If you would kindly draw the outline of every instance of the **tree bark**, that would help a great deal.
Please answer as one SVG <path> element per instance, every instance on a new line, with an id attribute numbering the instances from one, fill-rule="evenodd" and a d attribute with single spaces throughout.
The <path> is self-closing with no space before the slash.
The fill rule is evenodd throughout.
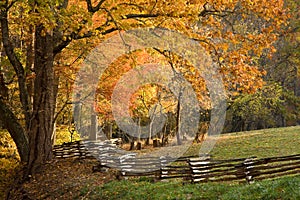
<path id="1" fill-rule="evenodd" d="M 44 29 L 43 25 L 36 28 L 35 47 L 35 53 L 34 68 L 36 76 L 34 83 L 33 116 L 32 114 L 31 122 L 29 128 L 29 157 L 28 170 L 29 174 L 34 173 L 39 166 L 52 158 L 52 137 L 54 129 L 54 121 L 55 99 L 54 91 L 55 83 L 55 79 L 53 61 L 54 61 L 53 50 L 53 37 L 51 33 L 43 33 Z"/>
<path id="2" fill-rule="evenodd" d="M 25 117 L 26 127 L 30 126 L 29 125 L 30 119 L 30 106 L 27 89 L 26 84 L 26 77 L 24 68 L 22 64 L 16 55 L 14 51 L 14 46 L 12 42 L 10 40 L 10 34 L 8 24 L 8 10 L 4 9 L 3 9 L 0 16 L 1 28 L 2 40 L 4 49 L 7 56 L 15 71 L 18 78 L 18 85 L 20 93 L 19 95 L 20 97 L 20 101 L 22 105 L 22 109 Z"/>
<path id="3" fill-rule="evenodd" d="M 24 130 L 20 123 L 19 124 L 18 120 L 10 109 L 11 108 L 7 107 L 5 103 L 0 99 L 0 111 L 1 115 L 0 116 L 0 120 L 3 124 L 5 129 L 7 129 L 16 144 L 20 157 L 21 161 L 23 162 L 27 162 L 28 160 L 29 147 L 28 144 L 28 139 Z"/>
<path id="4" fill-rule="evenodd" d="M 177 124 L 176 129 L 176 133 L 177 145 L 181 145 L 182 144 L 181 135 L 181 131 L 180 122 L 181 118 L 180 114 L 181 108 L 181 99 L 182 93 L 181 89 L 182 91 L 181 87 L 180 90 L 178 97 L 177 110 L 176 122 Z"/>
<path id="5" fill-rule="evenodd" d="M 26 77 L 24 68 L 22 64 L 16 55 L 14 51 L 14 46 L 10 39 L 10 34 L 8 24 L 8 9 L 4 7 L 4 8 L 1 7 L 0 17 L 1 29 L 1 37 L 4 49 L 7 56 L 10 62 L 13 67 L 18 79 L 19 95 L 25 120 L 26 127 L 25 130 L 19 122 L 19 120 L 10 108 L 0 99 L 0 110 L 1 114 L 0 119 L 3 122 L 4 126 L 9 132 L 17 146 L 18 151 L 22 162 L 27 162 L 29 158 L 28 155 L 29 151 L 29 147 L 28 136 L 26 131 L 29 126 L 30 120 L 30 116 L 31 112 L 30 107 L 26 85 Z"/>
<path id="6" fill-rule="evenodd" d="M 94 112 L 91 116 L 91 122 L 90 131 L 89 140 L 96 141 L 97 139 L 97 116 Z"/>
<path id="7" fill-rule="evenodd" d="M 4 101 L 0 100 L 0 112 L 5 113 L 0 115 L 0 120 L 11 135 L 17 146 L 22 161 L 27 163 L 27 173 L 32 174 L 38 166 L 44 163 L 52 157 L 52 151 L 54 127 L 55 118 L 54 114 L 56 105 L 56 100 L 58 81 L 55 76 L 54 69 L 54 56 L 61 52 L 72 40 L 76 40 L 92 36 L 92 31 L 82 36 L 76 34 L 81 31 L 87 22 L 83 22 L 83 25 L 70 34 L 67 40 L 63 40 L 64 35 L 62 34 L 61 27 L 63 22 L 59 21 L 59 16 L 57 16 L 57 26 L 50 32 L 43 27 L 44 23 L 36 22 L 30 29 L 34 33 L 29 41 L 27 45 L 26 64 L 27 70 L 33 70 L 35 74 L 33 83 L 29 83 L 26 74 L 26 68 L 17 53 L 10 32 L 9 25 L 17 22 L 9 23 L 8 10 L 18 1 L 2 1 L 0 8 L 1 41 L 6 54 L 15 72 L 18 81 L 19 95 L 25 121 L 24 119 L 23 123 Z M 56 12 L 55 9 L 63 9 L 67 8 L 69 0 L 65 0 L 57 7 L 57 4 L 41 5 L 38 0 L 29 2 L 32 10 L 29 13 L 39 14 L 42 9 L 35 9 L 39 6 L 56 6 L 49 9 Z M 103 35 L 110 33 L 118 29 L 114 27 L 106 29 L 106 23 L 101 30 Z M 95 12 L 100 9 L 100 5 L 105 1 L 101 1 L 96 7 L 89 5 L 89 11 Z"/>

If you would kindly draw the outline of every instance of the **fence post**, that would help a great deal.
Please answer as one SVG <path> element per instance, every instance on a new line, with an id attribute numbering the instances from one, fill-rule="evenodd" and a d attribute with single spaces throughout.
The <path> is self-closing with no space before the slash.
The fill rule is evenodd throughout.
<path id="1" fill-rule="evenodd" d="M 210 171 L 209 169 L 204 169 L 207 168 L 206 164 L 209 164 L 211 158 L 209 154 L 201 154 L 200 153 L 199 158 L 195 159 L 197 160 L 191 158 L 191 159 L 188 160 L 189 165 L 191 172 L 191 182 L 195 184 L 195 172 L 199 174 L 199 173 L 203 175 L 207 175 Z M 204 165 L 200 167 L 197 167 L 197 169 L 194 169 L 192 162 L 199 164 Z M 200 178 L 200 180 L 196 182 L 202 181 L 209 178 Z"/>
<path id="2" fill-rule="evenodd" d="M 167 165 L 168 162 L 167 157 L 163 156 L 162 156 L 158 159 L 160 159 L 160 170 L 159 179 L 160 179 L 162 180 L 164 176 L 167 176 L 168 175 L 168 171 L 164 170 L 164 169 Z"/>
<path id="3" fill-rule="evenodd" d="M 252 170 L 254 167 L 253 163 L 254 164 L 253 158 L 248 158 L 243 162 L 244 168 L 245 178 L 247 182 L 247 183 L 251 184 L 255 182 L 254 181 L 251 171 L 252 173 Z"/>
<path id="4" fill-rule="evenodd" d="M 189 159 L 191 158 L 187 159 L 188 166 L 189 166 L 190 175 L 189 179 L 190 177 L 190 182 L 193 183 L 194 183 L 194 178 L 193 174 L 194 176 L 193 169 L 191 163 L 191 159 Z"/>

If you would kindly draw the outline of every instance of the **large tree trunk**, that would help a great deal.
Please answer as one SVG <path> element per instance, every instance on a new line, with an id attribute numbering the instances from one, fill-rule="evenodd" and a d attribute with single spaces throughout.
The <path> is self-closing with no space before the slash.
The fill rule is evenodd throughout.
<path id="1" fill-rule="evenodd" d="M 44 28 L 41 26 L 36 28 L 35 47 L 35 55 L 34 68 L 36 76 L 34 83 L 33 115 L 32 116 L 31 121 L 28 132 L 29 132 L 29 153 L 28 172 L 32 173 L 42 164 L 51 159 L 52 155 L 52 137 L 54 129 L 54 120 L 55 98 L 54 90 L 55 84 L 53 61 L 53 36 L 48 33 L 45 35 L 42 33 Z"/>

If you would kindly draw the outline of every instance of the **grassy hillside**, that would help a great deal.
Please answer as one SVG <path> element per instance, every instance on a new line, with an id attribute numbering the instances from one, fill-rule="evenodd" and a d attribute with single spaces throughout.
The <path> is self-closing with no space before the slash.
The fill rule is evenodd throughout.
<path id="1" fill-rule="evenodd" d="M 199 184 L 184 184 L 172 181 L 168 182 L 159 182 L 154 184 L 146 181 L 131 180 L 123 181 L 114 181 L 99 187 L 87 187 L 83 188 L 80 195 L 86 196 L 89 199 L 231 199 L 251 199 L 300 199 L 300 175 L 292 177 L 286 177 L 273 180 L 267 180 L 256 182 L 250 185 L 246 184 L 213 183 Z M 290 127 L 286 128 L 281 128 L 260 130 L 256 131 L 233 133 L 221 135 L 210 155 L 216 159 L 223 159 L 247 157 L 253 156 L 262 157 L 269 157 L 296 154 L 300 154 L 300 127 Z M 200 145 L 193 145 L 187 154 L 190 155 L 198 154 Z"/>
<path id="2" fill-rule="evenodd" d="M 264 157 L 281 156 L 285 155 L 300 154 L 300 126 L 293 126 L 295 127 L 280 128 L 276 128 L 253 131 L 232 133 L 220 135 L 215 146 L 211 152 L 211 156 L 215 159 L 222 159 L 239 158 L 255 156 L 260 157 L 258 158 Z M 190 148 L 187 154 L 190 155 L 198 155 L 200 145 L 195 145 Z"/>
<path id="3" fill-rule="evenodd" d="M 235 184 L 235 185 L 215 183 L 197 184 L 188 184 L 184 185 L 174 182 L 167 183 L 163 182 L 155 183 L 155 184 L 144 181 L 123 181 L 119 182 L 115 181 L 108 183 L 101 187 L 92 188 L 88 187 L 82 189 L 82 192 L 78 198 L 84 196 L 88 199 L 99 199 L 103 200 L 110 199 L 144 199 L 142 200 L 150 199 L 203 199 L 212 200 L 216 199 L 223 200 L 244 200 L 263 199 L 270 200 L 277 199 L 296 200 L 300 198 L 300 176 L 296 177 L 287 177 L 276 180 L 266 180 L 249 185 L 244 184 L 240 185 Z"/>
<path id="4" fill-rule="evenodd" d="M 32 180 L 24 185 L 24 191 L 27 191 L 30 198 L 35 199 L 43 196 L 46 199 L 146 199 L 300 199 L 300 177 L 298 176 L 281 178 L 277 180 L 268 180 L 257 182 L 252 185 L 227 183 L 221 184 L 215 184 L 209 183 L 205 184 L 185 185 L 176 181 L 152 183 L 145 181 L 138 180 L 118 181 L 112 181 L 113 174 L 109 173 L 92 173 L 92 167 L 95 162 L 73 160 L 69 160 L 55 161 L 44 166 L 41 174 L 37 174 Z M 247 157 L 251 156 L 264 157 L 280 156 L 300 153 L 300 126 L 284 128 L 270 129 L 255 131 L 234 133 L 221 135 L 211 153 L 212 157 L 216 159 L 223 159 Z M 0 130 L 0 199 L 4 199 L 4 192 L 11 181 L 11 177 L 13 170 L 17 164 L 18 156 L 17 158 L 15 146 L 11 144 L 11 139 L 7 133 Z M 66 142 L 70 141 L 70 136 L 66 129 L 61 128 L 58 134 L 58 143 Z M 200 145 L 196 144 L 189 149 L 188 154 L 198 155 Z"/>

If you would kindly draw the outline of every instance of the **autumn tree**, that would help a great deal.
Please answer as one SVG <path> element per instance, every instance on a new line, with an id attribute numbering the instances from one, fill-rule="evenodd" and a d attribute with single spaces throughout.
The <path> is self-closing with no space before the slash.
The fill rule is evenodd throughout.
<path id="1" fill-rule="evenodd" d="M 284 32 L 279 35 L 279 39 L 275 44 L 276 51 L 271 58 L 263 57 L 260 61 L 262 65 L 266 70 L 268 72 L 265 78 L 266 81 L 271 81 L 276 82 L 281 85 L 288 95 L 282 96 L 282 100 L 284 101 L 285 112 L 287 115 L 278 116 L 280 120 L 276 123 L 281 126 L 294 125 L 299 122 L 299 118 L 300 114 L 299 112 L 300 88 L 300 81 L 299 70 L 300 62 L 299 58 L 300 48 L 300 25 L 299 21 L 300 13 L 299 11 L 300 5 L 299 1 L 289 0 L 285 2 L 285 3 L 289 10 L 290 17 L 288 21 L 288 25 L 283 28 Z"/>
<path id="2" fill-rule="evenodd" d="M 200 1 L 162 1 L 150 0 L 146 1 L 110 0 L 93 1 L 89 0 L 59 0 L 55 1 L 47 0 L 36 0 L 32 1 L 24 0 L 17 1 L 13 0 L 8 0 L 0 2 L 1 42 L 5 53 L 1 56 L 9 61 L 10 71 L 14 73 L 13 79 L 17 84 L 21 114 L 16 112 L 13 105 L 6 100 L 4 90 L 1 90 L 0 109 L 0 119 L 15 141 L 22 161 L 28 163 L 28 170 L 31 174 L 38 166 L 51 158 L 52 152 L 53 137 L 59 80 L 59 72 L 67 66 L 58 61 L 71 50 L 74 45 L 80 45 L 87 50 L 94 46 L 93 39 L 101 40 L 117 31 L 146 27 L 162 27 L 172 29 L 188 36 L 203 45 L 221 68 L 220 72 L 224 75 L 225 86 L 231 91 L 245 92 L 253 92 L 262 85 L 261 78 L 262 74 L 257 65 L 252 59 L 253 54 L 259 56 L 265 48 L 270 48 L 277 37 L 277 31 L 285 23 L 286 15 L 283 5 L 283 0 L 273 1 L 260 0 Z M 264 20 L 263 26 L 259 27 L 254 26 L 250 27 L 244 26 L 246 21 L 259 19 Z"/>
<path id="3" fill-rule="evenodd" d="M 285 2 L 285 7 L 288 8 L 288 13 L 290 17 L 287 22 L 278 33 L 278 40 L 276 41 L 271 49 L 265 49 L 260 57 L 254 57 L 260 68 L 265 70 L 266 74 L 263 78 L 266 83 L 264 87 L 255 94 L 251 94 L 247 95 L 243 94 L 237 96 L 229 107 L 229 111 L 227 116 L 228 120 L 228 126 L 224 129 L 228 131 L 249 130 L 267 127 L 273 127 L 293 125 L 297 124 L 299 120 L 299 87 L 300 89 L 299 69 L 299 1 L 289 0 Z"/>
<path id="4" fill-rule="evenodd" d="M 71 41 L 94 35 L 97 28 L 99 34 L 105 35 L 117 29 L 118 28 L 111 28 L 105 24 L 102 29 L 101 24 L 93 30 L 84 30 L 90 21 L 89 19 L 99 9 L 103 2 L 98 4 L 96 7 L 89 1 L 86 2 L 86 6 L 74 5 L 75 2 L 63 1 L 5 1 L 1 3 L 1 38 L 4 50 L 8 60 L 13 68 L 17 80 L 22 111 L 24 118 L 20 121 L 5 100 L 1 99 L 0 106 L 2 114 L 1 119 L 4 123 L 4 127 L 9 131 L 17 146 L 22 161 L 28 163 L 28 172 L 32 173 L 36 167 L 48 160 L 51 159 L 53 139 L 55 110 L 58 85 L 58 78 L 55 73 L 55 60 L 57 55 L 65 48 L 69 45 Z M 33 74 L 32 81 L 28 78 Z M 22 42 L 22 49 L 18 44 Z M 13 41 L 16 37 L 18 41 Z"/>

